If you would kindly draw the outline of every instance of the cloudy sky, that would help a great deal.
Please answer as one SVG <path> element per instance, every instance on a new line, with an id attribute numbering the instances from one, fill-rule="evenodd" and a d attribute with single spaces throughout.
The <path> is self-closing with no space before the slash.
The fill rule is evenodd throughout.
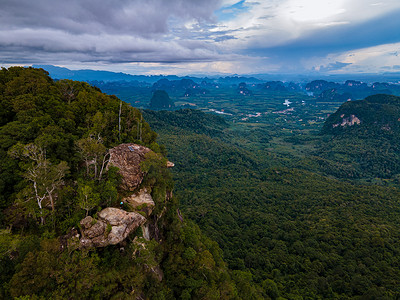
<path id="1" fill-rule="evenodd" d="M 392 0 L 194 0 L 0 0 L 0 66 L 50 64 L 76 69 L 89 68 L 124 72 L 134 74 L 202 74 L 211 73 L 246 74 L 269 73 L 368 73 L 400 71 L 400 0 Z"/>

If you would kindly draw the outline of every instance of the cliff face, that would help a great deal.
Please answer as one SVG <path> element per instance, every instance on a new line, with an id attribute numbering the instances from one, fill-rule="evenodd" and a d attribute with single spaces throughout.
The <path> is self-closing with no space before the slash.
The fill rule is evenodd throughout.
<path id="1" fill-rule="evenodd" d="M 141 170 L 140 165 L 146 158 L 146 154 L 151 152 L 155 153 L 150 149 L 143 146 L 131 143 L 126 144 L 122 144 L 109 150 L 110 155 L 109 162 L 107 168 L 114 166 L 119 168 L 119 172 L 122 177 L 122 182 L 119 188 L 125 191 L 136 191 L 136 190 L 142 182 L 144 175 L 143 171 Z M 171 162 L 167 161 L 166 167 L 172 167 L 175 165 Z"/>
<path id="2" fill-rule="evenodd" d="M 345 127 L 346 126 L 352 126 L 357 124 L 357 125 L 361 124 L 361 122 L 359 118 L 353 114 L 349 115 L 351 116 L 346 117 L 345 114 L 343 114 L 339 117 L 341 118 L 341 122 L 337 123 L 332 125 L 333 128 L 335 128 L 339 126 Z"/>
<path id="3" fill-rule="evenodd" d="M 89 216 L 80 221 L 82 238 L 80 240 L 80 245 L 82 248 L 103 247 L 120 243 L 123 241 L 140 226 L 142 227 L 143 235 L 147 240 L 157 236 L 158 229 L 156 224 L 159 216 L 153 216 L 152 214 L 155 204 L 151 195 L 146 187 L 139 189 L 145 176 L 145 172 L 141 169 L 141 163 L 147 159 L 146 154 L 151 153 L 152 149 L 136 144 L 131 143 L 129 144 L 122 144 L 109 150 L 110 156 L 107 168 L 114 166 L 119 168 L 119 172 L 121 176 L 121 182 L 119 189 L 124 196 L 120 201 L 125 205 L 130 212 L 117 208 L 108 207 L 99 212 L 97 220 Z M 168 161 L 164 167 L 172 167 L 174 164 Z M 153 152 L 156 157 L 162 158 Z M 147 187 L 151 190 L 151 186 Z M 146 215 L 145 218 L 142 214 Z"/>
<path id="4" fill-rule="evenodd" d="M 146 188 L 143 188 L 137 193 L 131 195 L 123 199 L 124 200 L 122 201 L 127 203 L 132 207 L 136 209 L 140 209 L 145 212 L 148 217 L 152 212 L 152 211 L 155 206 L 155 204 L 151 196 L 148 192 Z"/>
<path id="5" fill-rule="evenodd" d="M 340 108 L 327 119 L 322 129 L 322 134 L 329 133 L 327 134 L 345 133 L 353 134 L 357 129 L 361 129 L 369 134 L 369 136 L 375 135 L 379 135 L 383 133 L 400 133 L 400 97 L 381 94 L 383 95 L 373 95 L 359 101 L 349 101 L 341 105 Z"/>

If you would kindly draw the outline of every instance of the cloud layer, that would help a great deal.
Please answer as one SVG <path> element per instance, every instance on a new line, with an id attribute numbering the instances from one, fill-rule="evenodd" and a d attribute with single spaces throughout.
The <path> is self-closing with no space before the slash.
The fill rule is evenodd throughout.
<path id="1" fill-rule="evenodd" d="M 218 52 L 215 46 L 204 41 L 198 41 L 187 34 L 185 24 L 189 22 L 199 24 L 213 22 L 213 11 L 219 7 L 219 2 L 214 0 L 172 0 L 166 1 L 158 0 L 138 1 L 126 0 L 100 1 L 90 0 L 82 1 L 76 0 L 64 1 L 42 0 L 33 1 L 29 0 L 3 0 L 0 9 L 0 54 L 2 63 L 23 62 L 39 62 L 47 58 L 49 62 L 76 60 L 84 62 L 104 62 L 108 63 L 123 62 L 167 62 L 204 61 L 218 59 Z M 171 36 L 172 31 L 180 33 Z"/>
<path id="2" fill-rule="evenodd" d="M 0 8 L 0 61 L 1 65 L 43 63 L 92 68 L 98 66 L 109 69 L 128 71 L 145 71 L 170 73 L 179 72 L 193 73 L 203 72 L 250 73 L 277 72 L 375 72 L 393 70 L 400 64 L 399 57 L 390 53 L 397 53 L 400 41 L 400 2 L 396 0 L 274 0 L 256 1 L 218 0 L 113 0 L 107 1 L 83 0 L 56 1 L 52 0 L 2 0 Z"/>
<path id="3" fill-rule="evenodd" d="M 382 45 L 393 45 L 400 41 L 400 34 L 398 30 L 400 23 L 400 2 L 392 0 L 377 2 L 373 0 L 338 0 L 334 1 L 326 0 L 271 0 L 256 2 L 244 2 L 243 5 L 248 7 L 243 12 L 232 19 L 220 24 L 220 28 L 234 32 L 235 39 L 229 42 L 231 48 L 240 49 L 240 53 L 258 57 L 267 66 L 270 62 L 278 65 L 276 71 L 285 72 L 302 72 L 315 69 L 324 63 L 326 68 L 318 68 L 325 71 L 334 71 L 338 70 L 336 62 L 344 53 L 351 51 L 356 52 Z M 350 68 L 350 64 L 344 63 L 341 68 Z M 331 64 L 336 64 L 335 69 L 327 66 Z M 357 61 L 353 61 L 352 66 L 357 65 Z M 369 71 L 369 67 L 365 66 Z"/>

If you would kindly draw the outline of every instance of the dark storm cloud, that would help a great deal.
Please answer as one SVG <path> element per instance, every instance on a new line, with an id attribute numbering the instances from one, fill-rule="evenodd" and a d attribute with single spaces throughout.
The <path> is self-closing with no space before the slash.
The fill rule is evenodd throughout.
<path id="1" fill-rule="evenodd" d="M 213 12 L 220 3 L 214 0 L 149 0 L 145 1 L 133 0 L 114 0 L 108 1 L 88 0 L 84 1 L 80 0 L 59 1 L 49 0 L 2 0 L 0 7 L 0 62 L 38 61 L 39 57 L 44 62 L 59 62 L 69 58 L 88 61 L 121 62 L 151 61 L 158 62 L 208 60 L 219 55 L 216 49 L 209 46 L 206 42 L 194 44 L 187 41 L 185 37 L 173 36 L 167 36 L 172 26 L 182 26 L 186 22 L 194 22 L 203 23 L 212 22 Z"/>
<path id="2" fill-rule="evenodd" d="M 158 34 L 167 32 L 167 19 L 172 16 L 182 19 L 210 20 L 213 13 L 220 1 L 208 0 L 167 0 L 149 0 L 145 1 L 139 0 L 113 0 L 109 1 L 89 0 L 71 0 L 65 1 L 43 0 L 2 0 L 0 10 L 0 24 L 3 29 L 26 28 L 36 29 L 49 28 L 80 34 L 85 33 L 126 33 L 139 35 Z"/>

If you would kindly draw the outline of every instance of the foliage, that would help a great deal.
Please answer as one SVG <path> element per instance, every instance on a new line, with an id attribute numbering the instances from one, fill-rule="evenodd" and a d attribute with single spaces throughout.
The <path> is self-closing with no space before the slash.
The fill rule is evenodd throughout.
<path id="1" fill-rule="evenodd" d="M 318 164 L 325 159 L 316 155 L 299 159 L 275 155 L 258 147 L 253 141 L 258 139 L 256 132 L 250 130 L 242 133 L 225 128 L 221 135 L 197 131 L 207 121 L 207 114 L 202 121 L 200 112 L 197 129 L 189 130 L 197 124 L 182 124 L 173 128 L 162 125 L 169 123 L 174 124 L 182 112 L 165 113 L 161 112 L 152 113 L 151 125 L 159 132 L 159 141 L 166 145 L 170 159 L 177 165 L 173 170 L 176 181 L 176 194 L 181 200 L 183 213 L 198 224 L 205 233 L 218 242 L 231 269 L 235 270 L 231 275 L 236 284 L 237 294 L 263 298 L 314 299 L 322 298 L 347 299 L 372 295 L 377 298 L 388 299 L 398 297 L 400 272 L 398 265 L 400 224 L 398 220 L 400 192 L 397 188 L 359 185 L 327 177 L 322 174 L 333 171 L 334 161 L 324 160 L 333 166 L 325 165 L 323 170 Z M 300 145 L 312 142 L 313 137 L 298 139 Z M 191 257 L 192 252 L 188 250 L 183 256 Z M 324 137 L 314 137 L 319 143 Z M 344 142 L 343 147 L 352 147 Z"/>
<path id="2" fill-rule="evenodd" d="M 100 204 L 100 196 L 98 193 L 94 193 L 92 188 L 91 185 L 87 185 L 84 183 L 80 184 L 82 185 L 78 185 L 78 199 L 79 207 L 84 210 L 86 211 L 86 216 L 88 216 L 89 211 L 94 208 L 98 205 Z"/>
<path id="3" fill-rule="evenodd" d="M 346 103 L 328 119 L 321 135 L 316 135 L 328 110 L 301 101 L 301 97 L 287 91 L 253 90 L 253 96 L 237 95 L 237 88 L 227 89 L 229 95 L 213 90 L 192 101 L 220 109 L 219 105 L 227 106 L 227 111 L 238 112 L 237 116 L 225 115 L 226 119 L 194 110 L 144 112 L 145 118 L 160 135 L 159 139 L 166 147 L 156 144 L 156 134 L 144 120 L 140 111 L 84 83 L 65 80 L 53 82 L 44 71 L 30 68 L 10 68 L 0 71 L 0 206 L 3 215 L 0 236 L 0 298 L 33 299 L 130 299 L 395 299 L 400 297 L 400 221 L 398 143 L 399 98 L 393 96 L 381 95 Z M 119 245 L 85 251 L 78 247 L 73 227 L 77 228 L 81 219 L 108 206 L 118 207 L 121 195 L 117 188 L 120 180 L 116 167 L 105 168 L 109 149 L 118 144 L 133 142 L 152 148 L 141 165 L 145 177 L 140 188 L 146 187 L 156 204 L 147 224 Z M 362 121 L 352 126 L 331 126 L 353 115 Z M 176 196 L 172 196 L 173 181 L 165 157 L 166 151 L 175 165 L 172 171 L 175 179 Z M 294 102 L 292 111 L 280 111 L 285 99 Z M 267 113 L 249 115 L 260 108 L 270 109 Z M 387 183 L 393 186 L 377 186 L 374 182 Z M 143 232 L 155 238 L 146 241 Z M 37 201 L 43 197 L 41 210 Z M 267 94 L 274 100 L 264 100 Z M 201 230 L 213 239 L 205 238 Z M 36 222 L 42 216 L 45 222 Z"/>
<path id="4" fill-rule="evenodd" d="M 168 242 L 166 251 L 167 255 L 162 264 L 166 277 L 166 283 L 174 292 L 174 298 L 199 299 L 232 299 L 237 297 L 237 292 L 235 286 L 227 272 L 225 264 L 222 258 L 222 254 L 217 244 L 206 238 L 202 235 L 198 226 L 190 222 L 184 221 L 180 221 L 176 218 L 177 210 L 175 201 L 168 212 L 167 221 L 173 223 L 174 230 L 169 232 L 166 237 Z"/>
<path id="5" fill-rule="evenodd" d="M 145 110 L 143 113 L 146 120 L 152 123 L 154 127 L 161 129 L 163 131 L 182 131 L 184 130 L 201 134 L 205 134 L 213 136 L 221 136 L 223 130 L 229 126 L 224 119 L 214 115 L 209 114 L 205 114 L 199 111 L 191 109 L 182 109 L 174 112 L 164 111 L 157 112 L 149 110 Z"/>
<path id="6" fill-rule="evenodd" d="M 55 82 L 41 69 L 12 67 L 0 71 L 0 202 L 2 228 L 0 232 L 0 298 L 31 299 L 174 299 L 186 290 L 193 294 L 215 299 L 223 293 L 233 293 L 235 287 L 229 276 L 217 245 L 205 239 L 198 228 L 189 223 L 178 224 L 177 202 L 172 196 L 172 178 L 166 166 L 165 149 L 155 142 L 156 134 L 143 119 L 140 111 L 112 96 L 106 95 L 85 83 L 66 80 Z M 149 147 L 155 151 L 148 153 L 141 167 L 146 176 L 143 181 L 156 204 L 148 224 L 156 238 L 149 241 L 134 235 L 121 245 L 89 250 L 80 249 L 76 229 L 84 216 L 93 215 L 105 207 L 118 207 L 122 195 L 118 189 L 121 178 L 116 167 L 106 167 L 109 157 L 108 149 L 122 143 L 136 143 Z M 170 263 L 172 253 L 186 258 L 183 264 Z M 195 244 L 183 242 L 174 234 L 185 234 L 185 240 L 196 240 Z M 186 274 L 176 284 L 177 274 Z M 111 232 L 112 226 L 107 224 L 106 235 Z M 200 279 L 204 273 L 207 279 Z"/>

